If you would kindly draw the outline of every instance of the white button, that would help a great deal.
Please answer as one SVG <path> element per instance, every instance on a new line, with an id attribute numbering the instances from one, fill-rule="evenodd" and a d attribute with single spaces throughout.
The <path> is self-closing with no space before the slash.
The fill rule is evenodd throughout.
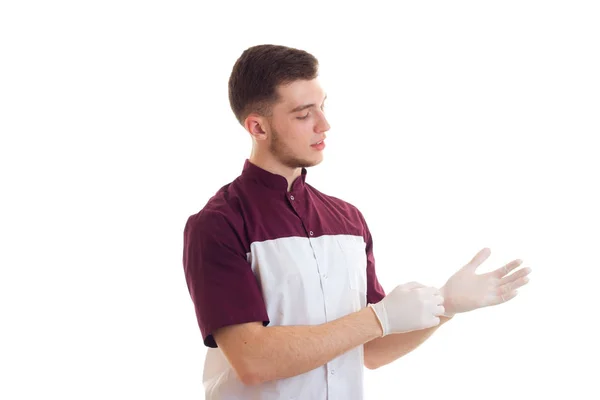
<path id="1" fill-rule="evenodd" d="M 294 199 L 294 196 L 292 196 L 294 195 L 290 196 L 290 198 L 293 202 Z"/>
<path id="2" fill-rule="evenodd" d="M 330 375 L 334 375 L 335 374 L 335 370 L 333 368 L 330 373 L 332 374 Z"/>
<path id="3" fill-rule="evenodd" d="M 309 232 L 312 237 L 314 235 L 313 231 L 311 231 Z"/>
<path id="4" fill-rule="evenodd" d="M 322 278 L 325 279 L 327 279 L 327 274 L 323 273 L 325 274 L 322 274 Z"/>

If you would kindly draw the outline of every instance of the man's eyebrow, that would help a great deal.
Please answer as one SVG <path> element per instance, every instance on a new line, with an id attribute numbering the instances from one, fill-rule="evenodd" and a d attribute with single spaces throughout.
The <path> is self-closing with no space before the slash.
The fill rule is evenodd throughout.
<path id="1" fill-rule="evenodd" d="M 301 111 L 308 108 L 314 107 L 317 106 L 313 103 L 310 104 L 302 105 L 295 108 L 290 111 L 290 113 L 293 113 Z M 324 96 L 323 102 L 327 99 L 327 95 Z"/>

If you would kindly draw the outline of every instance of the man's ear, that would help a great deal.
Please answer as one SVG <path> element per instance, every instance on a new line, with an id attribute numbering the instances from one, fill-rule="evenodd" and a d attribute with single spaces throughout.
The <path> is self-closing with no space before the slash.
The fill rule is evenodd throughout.
<path id="1" fill-rule="evenodd" d="M 253 114 L 249 114 L 245 121 L 244 125 L 246 130 L 257 140 L 266 140 L 267 136 L 266 122 L 265 118 L 257 114 L 251 113 Z"/>

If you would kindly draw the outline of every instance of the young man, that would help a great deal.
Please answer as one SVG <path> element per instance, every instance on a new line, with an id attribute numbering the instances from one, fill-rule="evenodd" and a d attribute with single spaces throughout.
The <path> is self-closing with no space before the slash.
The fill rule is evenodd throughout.
<path id="1" fill-rule="evenodd" d="M 308 52 L 283 46 L 261 45 L 245 50 L 233 67 L 229 82 L 230 105 L 239 122 L 252 137 L 253 147 L 239 177 L 221 188 L 197 214 L 190 216 L 185 226 L 183 264 L 187 283 L 207 352 L 203 378 L 207 399 L 363 399 L 363 366 L 374 369 L 389 363 L 416 348 L 454 314 L 507 301 L 516 295 L 516 289 L 527 282 L 528 268 L 507 275 L 522 263 L 516 260 L 491 273 L 478 275 L 474 271 L 490 254 L 485 248 L 438 289 L 413 282 L 397 286 L 387 296 L 376 276 L 372 237 L 363 215 L 356 207 L 340 199 L 323 194 L 306 182 L 307 168 L 321 163 L 329 125 L 324 112 L 325 94 L 318 81 L 318 61 Z"/>

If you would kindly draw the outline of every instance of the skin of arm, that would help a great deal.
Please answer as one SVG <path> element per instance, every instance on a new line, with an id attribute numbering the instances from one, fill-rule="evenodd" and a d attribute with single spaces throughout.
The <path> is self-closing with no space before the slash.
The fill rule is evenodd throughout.
<path id="1" fill-rule="evenodd" d="M 439 324 L 435 327 L 419 330 L 403 333 L 393 334 L 371 340 L 364 345 L 364 361 L 365 367 L 372 369 L 376 369 L 392 362 L 414 350 L 429 338 L 438 328 L 452 318 L 441 317 Z"/>
<path id="2" fill-rule="evenodd" d="M 324 324 L 304 326 L 282 326 L 264 327 L 261 322 L 252 322 L 224 327 L 215 331 L 213 335 L 215 341 L 235 371 L 239 379 L 246 385 L 255 385 L 298 375 L 307 372 L 325 364 L 333 359 L 354 348 L 382 336 L 382 329 L 373 311 L 369 307 Z M 375 341 L 373 354 L 377 354 L 380 348 Z"/>

